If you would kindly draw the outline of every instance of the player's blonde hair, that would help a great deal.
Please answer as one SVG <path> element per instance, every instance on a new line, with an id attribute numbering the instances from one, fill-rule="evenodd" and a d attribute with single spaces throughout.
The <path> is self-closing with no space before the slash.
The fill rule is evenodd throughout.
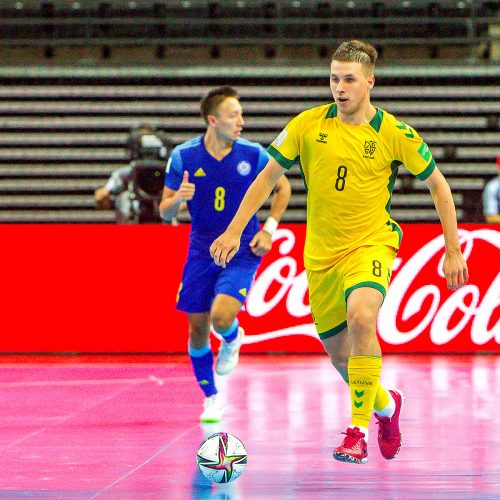
<path id="1" fill-rule="evenodd" d="M 332 61 L 347 62 L 359 62 L 371 73 L 373 73 L 378 54 L 377 50 L 371 44 L 357 40 L 352 40 L 341 43 L 339 47 L 336 50 L 332 57 Z"/>

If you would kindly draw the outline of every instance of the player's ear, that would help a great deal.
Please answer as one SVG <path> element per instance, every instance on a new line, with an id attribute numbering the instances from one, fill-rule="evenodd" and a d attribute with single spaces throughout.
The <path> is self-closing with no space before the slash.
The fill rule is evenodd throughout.
<path id="1" fill-rule="evenodd" d="M 374 87 L 375 81 L 375 77 L 373 74 L 369 76 L 367 81 L 368 83 L 368 87 L 370 90 Z"/>
<path id="2" fill-rule="evenodd" d="M 207 121 L 209 126 L 214 126 L 214 128 L 217 124 L 216 117 L 213 115 L 207 115 Z"/>

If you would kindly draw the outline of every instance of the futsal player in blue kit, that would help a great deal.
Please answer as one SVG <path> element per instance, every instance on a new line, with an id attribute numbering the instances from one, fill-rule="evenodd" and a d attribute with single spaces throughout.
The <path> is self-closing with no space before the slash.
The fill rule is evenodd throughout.
<path id="1" fill-rule="evenodd" d="M 276 185 L 271 200 L 270 214 L 262 230 L 255 215 L 243 231 L 241 250 L 225 269 L 216 265 L 210 255 L 209 248 L 213 240 L 223 232 L 235 214 L 248 188 L 269 160 L 266 150 L 259 144 L 240 138 L 244 124 L 242 109 L 236 89 L 226 86 L 211 90 L 201 101 L 201 114 L 207 125 L 205 134 L 187 141 L 173 150 L 167 164 L 164 191 L 159 207 L 162 218 L 167 221 L 176 216 L 180 204 L 185 201 L 191 216 L 192 226 L 188 253 L 179 290 L 177 309 L 187 313 L 189 325 L 188 351 L 197 381 L 205 396 L 201 422 L 219 422 L 223 414 L 223 407 L 215 384 L 213 366 L 214 358 L 210 343 L 210 324 L 222 338 L 215 369 L 218 375 L 225 375 L 231 372 L 237 364 L 244 333 L 238 322 L 237 315 L 245 300 L 262 257 L 272 246 L 271 238 L 288 204 L 291 192 L 288 180 L 283 175 Z"/>

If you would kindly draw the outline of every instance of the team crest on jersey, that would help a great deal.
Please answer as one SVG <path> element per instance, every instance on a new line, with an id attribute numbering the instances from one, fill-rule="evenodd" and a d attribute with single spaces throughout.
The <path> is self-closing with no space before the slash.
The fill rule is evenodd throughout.
<path id="1" fill-rule="evenodd" d="M 245 161 L 242 161 L 238 163 L 237 167 L 237 171 L 240 175 L 245 176 L 249 174 L 251 170 L 251 166 L 249 162 Z"/>
<path id="2" fill-rule="evenodd" d="M 326 144 L 327 142 L 327 140 L 328 134 L 321 132 L 319 132 L 319 138 L 315 140 L 318 142 Z"/>
<path id="3" fill-rule="evenodd" d="M 364 151 L 366 155 L 373 156 L 375 152 L 376 148 L 376 141 L 365 141 L 364 147 Z"/>

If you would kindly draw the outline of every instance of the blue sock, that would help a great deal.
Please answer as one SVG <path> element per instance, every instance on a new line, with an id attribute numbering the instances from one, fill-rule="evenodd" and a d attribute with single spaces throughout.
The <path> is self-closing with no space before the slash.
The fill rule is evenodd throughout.
<path id="1" fill-rule="evenodd" d="M 216 332 L 220 334 L 226 342 L 231 342 L 237 338 L 238 334 L 239 323 L 237 319 L 235 319 L 227 331 L 218 331 L 218 330 L 214 328 Z"/>
<path id="2" fill-rule="evenodd" d="M 196 378 L 200 387 L 203 391 L 206 397 L 208 397 L 218 393 L 215 385 L 213 367 L 213 355 L 209 342 L 206 346 L 197 349 L 192 347 L 188 344 L 188 351 L 195 375 Z"/>

